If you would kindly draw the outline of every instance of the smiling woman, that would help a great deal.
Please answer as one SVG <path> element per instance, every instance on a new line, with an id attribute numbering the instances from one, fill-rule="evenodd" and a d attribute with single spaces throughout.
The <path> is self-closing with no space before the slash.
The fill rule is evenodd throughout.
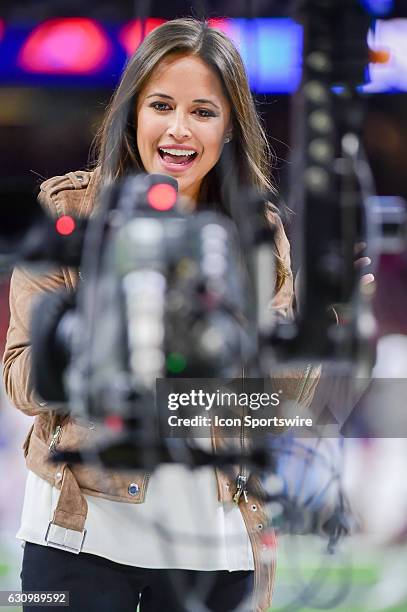
<path id="1" fill-rule="evenodd" d="M 174 175 L 181 180 L 180 187 L 182 191 L 184 182 L 199 192 L 194 194 L 197 204 L 210 202 L 225 213 L 230 215 L 232 194 L 243 185 L 256 187 L 259 191 L 269 193 L 274 191 L 270 178 L 271 158 L 270 147 L 256 111 L 242 60 L 232 41 L 221 32 L 193 19 L 177 19 L 162 25 L 149 34 L 130 59 L 95 142 L 96 164 L 100 171 L 98 181 L 102 186 L 136 169 L 149 169 L 153 163 L 162 173 L 165 169 L 157 156 L 164 157 L 166 152 L 159 153 L 159 147 L 173 151 L 173 146 L 177 144 L 177 153 L 188 148 L 196 153 L 196 159 L 187 173 Z M 169 174 L 179 170 L 170 166 Z M 175 161 L 169 157 L 165 162 L 170 164 Z M 224 142 L 230 142 L 225 152 Z"/>
<path id="2" fill-rule="evenodd" d="M 231 118 L 229 102 L 222 90 L 222 84 L 216 73 L 198 56 L 171 54 L 158 65 L 139 97 L 136 116 L 137 128 L 137 145 L 144 168 L 150 173 L 163 173 L 172 175 L 177 179 L 180 193 L 194 201 L 197 200 L 202 181 L 219 160 L 223 147 L 231 132 Z"/>
<path id="3" fill-rule="evenodd" d="M 240 609 L 263 611 L 270 605 L 274 571 L 274 549 L 265 557 L 262 536 L 269 522 L 263 505 L 246 487 L 248 476 L 242 468 L 227 474 L 207 468 L 192 472 L 181 466 L 161 466 L 152 474 L 103 472 L 100 467 L 60 465 L 56 468 L 48 461 L 49 449 L 74 448 L 92 436 L 92 426 L 65 416 L 38 402 L 31 383 L 29 323 L 32 304 L 42 291 L 70 290 L 79 281 L 71 269 L 36 276 L 24 269 L 14 270 L 10 296 L 11 319 L 4 358 L 5 387 L 16 406 L 36 419 L 24 447 L 29 469 L 22 521 L 18 537 L 26 542 L 22 575 L 24 591 L 70 591 L 70 612 L 134 612 L 139 603 L 141 612 L 201 610 L 227 612 L 246 601 Z M 181 195 L 188 197 L 194 209 L 207 208 L 219 210 L 233 218 L 233 199 L 242 187 L 270 193 L 270 152 L 249 88 L 242 60 L 232 42 L 221 32 L 193 19 L 181 19 L 163 24 L 148 35 L 129 62 L 111 102 L 97 140 L 97 161 L 92 172 L 81 171 L 50 179 L 41 186 L 40 202 L 54 215 L 90 215 L 98 204 L 101 188 L 132 172 L 165 173 L 177 179 Z M 293 289 L 288 242 L 277 211 L 269 207 L 266 212 L 274 233 L 277 268 L 277 277 L 272 307 L 283 317 L 292 309 Z M 219 449 L 223 436 L 214 434 L 206 443 Z M 259 482 L 251 477 L 251 491 L 259 491 Z M 267 531 L 267 542 L 274 542 L 273 531 Z M 193 600 L 200 592 L 206 604 Z M 238 439 L 244 453 L 245 435 Z M 163 534 L 184 534 L 163 539 Z M 158 532 L 150 527 L 159 524 Z M 181 600 L 186 591 L 188 601 Z"/>

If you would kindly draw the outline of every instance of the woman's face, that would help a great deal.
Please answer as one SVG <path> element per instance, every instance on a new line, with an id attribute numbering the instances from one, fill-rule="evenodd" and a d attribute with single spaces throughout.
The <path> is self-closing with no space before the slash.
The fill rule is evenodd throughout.
<path id="1" fill-rule="evenodd" d="M 144 168 L 149 173 L 157 173 L 169 175 L 177 179 L 180 193 L 196 202 L 202 180 L 215 165 L 220 157 L 226 136 L 230 131 L 230 106 L 223 92 L 219 77 L 203 60 L 196 56 L 172 54 L 164 59 L 156 68 L 146 85 L 139 95 L 137 109 L 137 145 Z"/>

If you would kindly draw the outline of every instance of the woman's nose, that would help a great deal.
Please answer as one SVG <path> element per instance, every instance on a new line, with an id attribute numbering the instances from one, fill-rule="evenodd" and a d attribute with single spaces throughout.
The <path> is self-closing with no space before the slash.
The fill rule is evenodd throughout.
<path id="1" fill-rule="evenodd" d="M 174 113 L 171 118 L 167 131 L 167 133 L 177 139 L 187 138 L 191 136 L 191 132 L 190 128 L 188 115 L 186 113 L 179 111 Z"/>

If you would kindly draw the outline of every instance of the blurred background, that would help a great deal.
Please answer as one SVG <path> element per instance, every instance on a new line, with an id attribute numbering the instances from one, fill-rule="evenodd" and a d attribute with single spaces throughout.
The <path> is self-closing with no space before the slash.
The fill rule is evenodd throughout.
<path id="1" fill-rule="evenodd" d="M 236 41 L 246 64 L 252 90 L 276 156 L 274 180 L 283 198 L 289 193 L 288 174 L 292 101 L 301 79 L 302 47 L 302 27 L 286 13 L 287 3 L 275 3 L 265 0 L 249 3 L 244 0 L 212 0 L 199 5 L 175 0 L 170 3 L 159 0 L 139 3 L 133 0 L 102 0 L 85 2 L 77 0 L 2 0 L 0 19 L 0 182 L 17 179 L 34 190 L 44 179 L 87 167 L 90 145 L 125 62 L 147 33 L 166 19 L 189 15 L 208 17 Z M 289 594 L 313 580 L 319 600 L 318 609 L 363 610 L 407 610 L 407 591 L 404 574 L 407 563 L 407 495 L 404 481 L 407 462 L 406 440 L 389 439 L 350 443 L 346 463 L 346 481 L 349 492 L 363 519 L 367 537 L 348 541 L 344 546 L 343 555 L 331 566 L 325 563 L 324 586 L 315 583 L 315 574 L 321 571 L 322 544 L 312 538 L 282 539 L 277 581 L 276 609 L 289 609 Z M 391 53 L 387 64 L 371 67 L 369 83 L 365 87 L 367 106 L 363 136 L 378 195 L 407 196 L 407 18 L 378 22 L 374 40 Z M 25 471 L 21 447 L 31 421 L 10 405 L 1 388 L 0 400 L 0 589 L 18 589 L 22 550 L 14 537 L 18 527 L 24 489 Z M 376 277 L 375 311 L 378 323 L 378 337 L 404 337 L 407 333 L 407 264 L 406 253 L 382 256 Z M 8 274 L 3 274 L 0 286 L 0 352 L 3 352 L 8 320 Z"/>

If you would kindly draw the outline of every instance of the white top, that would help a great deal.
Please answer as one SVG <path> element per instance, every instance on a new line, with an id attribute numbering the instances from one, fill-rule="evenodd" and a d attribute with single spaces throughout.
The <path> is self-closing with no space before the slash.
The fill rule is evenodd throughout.
<path id="1" fill-rule="evenodd" d="M 145 502 L 140 504 L 117 502 L 98 497 L 85 495 L 88 506 L 88 512 L 85 528 L 87 532 L 82 551 L 103 557 L 122 564 L 153 569 L 186 569 L 207 571 L 222 570 L 236 571 L 254 569 L 253 555 L 250 542 L 240 510 L 233 502 L 218 502 L 215 475 L 213 468 L 204 468 L 193 471 L 181 465 L 161 465 L 150 478 Z M 17 535 L 18 539 L 46 546 L 45 536 L 59 497 L 59 490 L 32 472 L 28 473 L 21 525 Z"/>

